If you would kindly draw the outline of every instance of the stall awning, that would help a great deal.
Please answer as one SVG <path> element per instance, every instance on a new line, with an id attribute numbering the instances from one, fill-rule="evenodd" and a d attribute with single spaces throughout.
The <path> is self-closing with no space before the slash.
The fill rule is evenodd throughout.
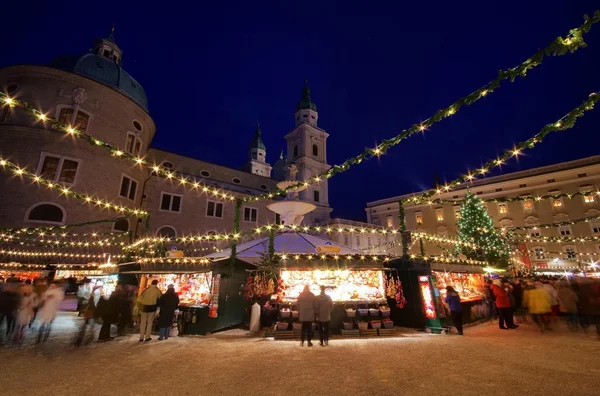
<path id="1" fill-rule="evenodd" d="M 467 264 L 440 263 L 437 262 L 433 262 L 429 265 L 431 266 L 431 270 L 435 271 L 456 272 L 480 273 L 484 273 L 483 267 L 475 265 Z"/>

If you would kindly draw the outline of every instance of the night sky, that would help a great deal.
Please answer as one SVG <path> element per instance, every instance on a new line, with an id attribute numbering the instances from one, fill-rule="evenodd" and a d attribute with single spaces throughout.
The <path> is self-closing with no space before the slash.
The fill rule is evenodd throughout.
<path id="1" fill-rule="evenodd" d="M 581 24 L 585 13 L 591 14 L 600 4 L 593 0 L 490 1 L 405 1 L 373 2 L 359 1 L 279 2 L 198 2 L 193 5 L 172 6 L 166 2 L 155 8 L 145 1 L 136 6 L 120 2 L 66 2 L 60 7 L 54 2 L 9 2 L 3 6 L 1 66 L 16 64 L 46 64 L 56 55 L 85 53 L 97 37 L 106 37 L 114 21 L 116 41 L 124 51 L 123 67 L 143 85 L 149 97 L 150 113 L 157 125 L 157 134 L 152 146 L 239 169 L 244 164 L 256 122 L 260 121 L 269 162 L 274 164 L 284 146 L 283 136 L 294 127 L 293 112 L 307 78 L 319 111 L 319 125 L 329 133 L 328 163 L 338 163 L 428 117 L 496 77 L 498 70 L 515 66 L 559 35 Z M 362 164 L 330 180 L 330 203 L 336 217 L 364 220 L 366 202 L 432 187 L 435 171 L 443 182 L 492 159 L 515 143 L 529 137 L 582 102 L 592 91 L 600 91 L 600 23 L 585 38 L 589 46 L 571 55 L 548 58 L 525 78 L 503 84 L 497 91 L 427 131 L 424 136 L 413 136 L 381 157 Z M 547 141 L 501 169 L 510 172 L 598 154 L 600 108 L 583 118 L 575 129 L 551 135 Z"/>

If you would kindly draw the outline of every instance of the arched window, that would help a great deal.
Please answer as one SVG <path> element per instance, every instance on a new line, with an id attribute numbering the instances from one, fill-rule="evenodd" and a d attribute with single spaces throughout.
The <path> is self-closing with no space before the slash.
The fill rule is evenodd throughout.
<path id="1" fill-rule="evenodd" d="M 176 231 L 173 227 L 169 226 L 161 226 L 157 231 L 157 236 L 163 238 L 176 238 L 177 234 L 176 235 Z"/>
<path id="2" fill-rule="evenodd" d="M 313 149 L 312 147 L 313 152 L 313 156 L 318 156 L 318 146 L 315 144 L 313 144 Z"/>
<path id="3" fill-rule="evenodd" d="M 129 230 L 129 221 L 126 219 L 121 219 L 114 223 L 113 228 L 116 231 L 128 232 Z"/>
<path id="4" fill-rule="evenodd" d="M 296 145 L 295 144 L 293 152 L 293 156 L 296 157 L 298 156 L 298 146 Z"/>
<path id="5" fill-rule="evenodd" d="M 64 224 L 66 217 L 66 213 L 65 209 L 60 206 L 53 203 L 47 202 L 42 202 L 44 203 L 39 203 L 29 208 L 26 213 L 26 221 L 42 223 L 57 224 Z"/>

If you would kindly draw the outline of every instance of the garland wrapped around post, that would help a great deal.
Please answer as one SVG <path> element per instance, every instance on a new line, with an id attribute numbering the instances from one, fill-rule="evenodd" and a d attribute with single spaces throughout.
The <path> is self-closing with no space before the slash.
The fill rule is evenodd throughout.
<path id="1" fill-rule="evenodd" d="M 405 257 L 408 255 L 408 241 L 405 235 L 406 231 L 405 212 L 402 200 L 398 200 L 399 206 L 399 218 L 401 238 L 402 248 L 402 256 Z"/>
<path id="2" fill-rule="evenodd" d="M 420 250 L 420 252 L 421 256 L 425 256 L 425 252 L 424 248 L 423 239 L 421 238 L 419 238 Z"/>
<path id="3" fill-rule="evenodd" d="M 234 219 L 233 233 L 236 234 L 239 232 L 240 222 L 241 207 L 243 202 L 241 198 L 237 198 L 236 201 Z M 234 239 L 231 247 L 231 251 L 230 262 L 232 272 L 233 274 L 233 270 L 237 253 L 237 241 L 238 240 Z"/>
<path id="4" fill-rule="evenodd" d="M 275 230 L 272 228 L 269 232 L 269 238 L 268 253 L 269 261 L 274 264 L 275 255 L 274 240 L 275 234 Z"/>

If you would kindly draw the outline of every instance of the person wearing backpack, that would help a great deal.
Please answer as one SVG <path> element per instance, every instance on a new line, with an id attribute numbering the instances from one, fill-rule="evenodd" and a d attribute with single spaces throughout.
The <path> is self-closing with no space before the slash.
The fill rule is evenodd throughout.
<path id="1" fill-rule="evenodd" d="M 141 319 L 140 324 L 140 337 L 139 342 L 147 342 L 152 340 L 151 335 L 153 323 L 158 306 L 158 302 L 162 294 L 158 287 L 158 280 L 153 280 L 150 286 L 143 291 L 138 298 L 138 304 L 140 304 Z"/>

